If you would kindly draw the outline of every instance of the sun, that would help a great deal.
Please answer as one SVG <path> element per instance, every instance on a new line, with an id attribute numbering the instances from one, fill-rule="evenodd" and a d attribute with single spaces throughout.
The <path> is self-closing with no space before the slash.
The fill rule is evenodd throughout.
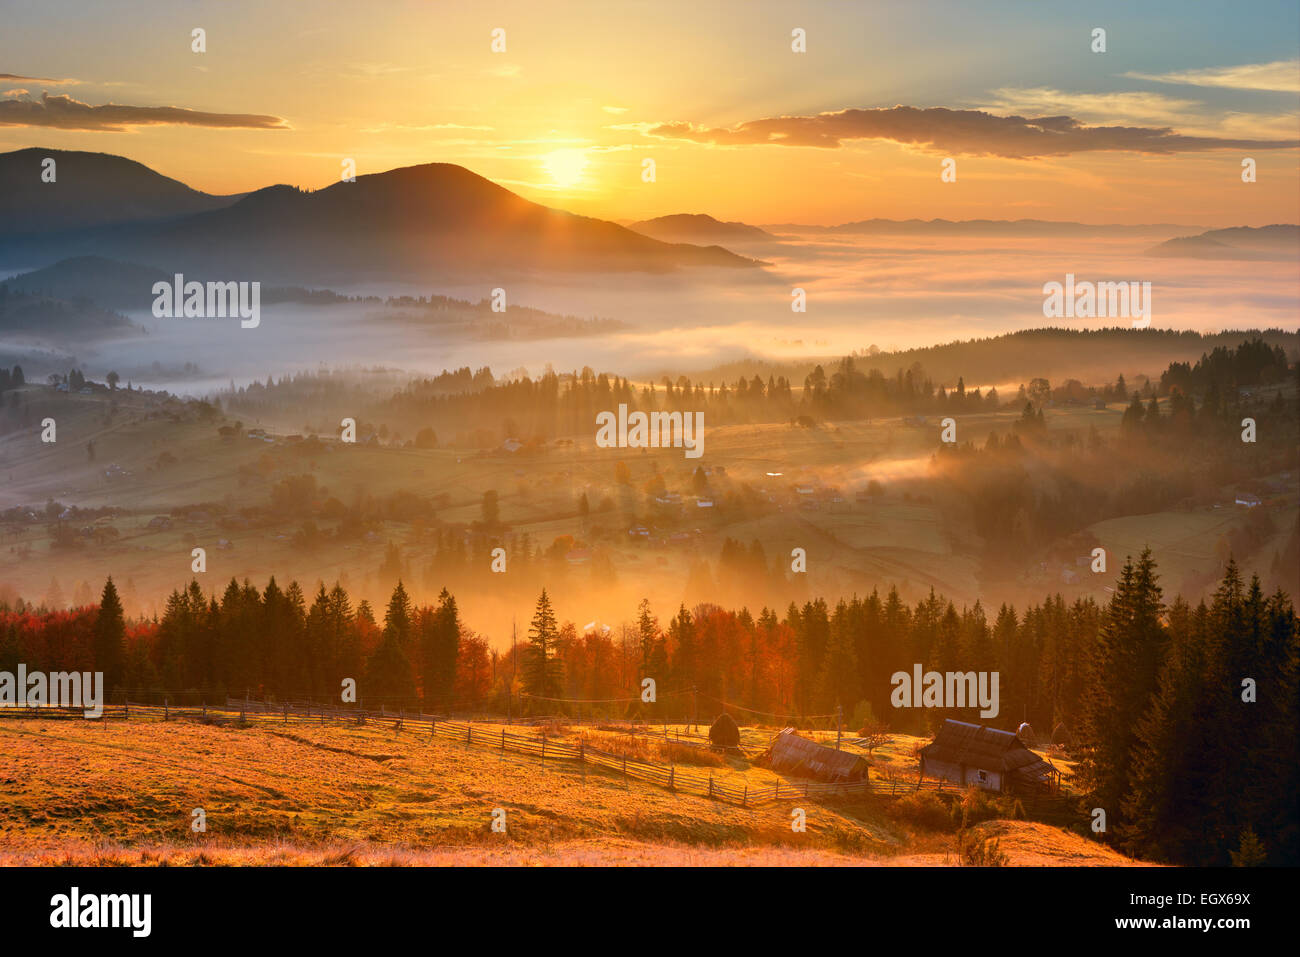
<path id="1" fill-rule="evenodd" d="M 543 166 L 555 185 L 564 188 L 574 187 L 581 182 L 588 163 L 586 151 L 579 149 L 561 149 L 550 152 L 542 157 Z"/>

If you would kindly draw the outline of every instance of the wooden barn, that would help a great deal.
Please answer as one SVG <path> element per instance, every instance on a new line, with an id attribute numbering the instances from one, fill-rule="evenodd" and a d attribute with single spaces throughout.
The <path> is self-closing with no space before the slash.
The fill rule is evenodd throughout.
<path id="1" fill-rule="evenodd" d="M 866 780 L 868 776 L 868 763 L 861 755 L 828 747 L 798 735 L 788 727 L 778 735 L 765 755 L 765 763 L 774 771 L 795 776 L 810 777 L 823 782 L 854 782 Z"/>
<path id="2" fill-rule="evenodd" d="M 921 779 L 928 777 L 997 792 L 1053 790 L 1059 785 L 1059 771 L 1027 747 L 1016 734 L 956 720 L 946 720 L 933 741 L 920 751 Z"/>

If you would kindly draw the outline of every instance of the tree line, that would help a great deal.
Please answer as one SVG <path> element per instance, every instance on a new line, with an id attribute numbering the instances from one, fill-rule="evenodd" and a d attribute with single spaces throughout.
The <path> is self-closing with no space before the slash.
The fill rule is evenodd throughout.
<path id="1" fill-rule="evenodd" d="M 462 622 L 453 596 L 445 589 L 431 605 L 415 605 L 399 581 L 379 621 L 365 600 L 354 606 L 343 587 L 320 587 L 309 601 L 300 587 L 230 582 L 221 595 L 205 595 L 197 582 L 172 593 L 160 618 L 127 621 L 111 577 L 97 606 L 51 612 L 17 605 L 0 609 L 0 670 L 102 670 L 111 696 L 167 695 L 175 703 L 249 693 L 274 700 L 338 700 L 344 679 L 354 679 L 362 707 L 440 711 L 468 709 L 707 721 L 726 709 L 758 724 L 826 725 L 833 714 L 845 727 L 925 734 L 949 717 L 1012 728 L 1029 721 L 1041 740 L 1060 743 L 1079 759 L 1077 786 L 1108 815 L 1110 839 L 1131 854 L 1184 863 L 1300 860 L 1296 795 L 1300 622 L 1286 593 L 1265 594 L 1257 577 L 1247 583 L 1231 559 L 1211 600 L 1193 606 L 1178 596 L 1166 603 L 1149 550 L 1122 566 L 1109 601 L 1048 599 L 1018 610 L 1004 603 L 990 619 L 980 602 L 962 608 L 934 593 L 910 606 L 892 589 L 829 603 L 820 598 L 757 614 L 704 603 L 660 619 L 644 599 L 632 621 L 618 629 L 561 622 L 543 589 L 523 636 L 499 651 Z M 1000 676 L 999 714 L 985 721 L 976 708 L 892 708 L 893 674 L 919 665 L 938 672 L 997 671 Z M 646 677 L 655 681 L 655 701 L 642 700 Z"/>

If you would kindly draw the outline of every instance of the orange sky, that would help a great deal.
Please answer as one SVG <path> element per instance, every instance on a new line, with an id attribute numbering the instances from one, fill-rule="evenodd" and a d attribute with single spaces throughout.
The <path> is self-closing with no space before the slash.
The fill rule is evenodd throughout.
<path id="1" fill-rule="evenodd" d="M 1085 16 L 997 2 L 975 13 L 964 5 L 848 4 L 557 4 L 456 5 L 404 2 L 357 5 L 324 0 L 276 6 L 238 0 L 209 9 L 144 2 L 137 16 L 54 0 L 18 6 L 0 48 L 0 149 L 46 146 L 124 154 L 208 192 L 240 192 L 280 181 L 315 189 L 336 180 L 344 157 L 356 159 L 359 174 L 430 161 L 458 162 L 536 201 L 614 220 L 694 211 L 756 223 L 835 223 L 867 218 L 1032 218 L 1124 223 L 1167 222 L 1212 226 L 1300 221 L 1300 68 L 1295 7 L 1281 2 L 1238 7 L 1099 4 Z M 1005 118 L 1063 117 L 1086 129 L 1071 149 L 1031 156 L 1043 142 L 1062 138 Z M 163 106 L 267 118 L 260 128 L 216 119 L 197 125 L 155 121 L 147 111 Z M 829 125 L 846 134 L 829 146 L 775 145 L 761 137 L 797 137 Z M 95 115 L 110 103 L 143 108 L 140 122 L 110 123 Z M 898 104 L 921 110 L 924 130 L 908 142 L 911 119 L 887 112 Z M 1093 23 L 1106 22 L 1107 52 L 1091 51 Z M 1241 182 L 1241 160 L 1249 155 L 1258 163 L 1257 183 Z M 939 164 L 952 157 L 958 181 L 942 183 Z M 795 28 L 805 30 L 807 53 L 790 49 Z M 191 50 L 195 27 L 205 29 L 206 51 Z M 505 29 L 505 51 L 492 52 L 494 28 Z M 641 178 L 645 159 L 656 161 L 655 183 Z M 73 100 L 57 113 L 41 94 Z M 876 111 L 852 123 L 836 118 L 855 110 Z"/>

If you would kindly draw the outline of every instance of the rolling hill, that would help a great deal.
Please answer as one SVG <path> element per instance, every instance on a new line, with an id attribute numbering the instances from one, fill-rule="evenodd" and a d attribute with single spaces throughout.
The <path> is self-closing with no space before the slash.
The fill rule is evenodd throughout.
<path id="1" fill-rule="evenodd" d="M 5 282 L 11 292 L 72 301 L 86 299 L 108 308 L 142 309 L 148 307 L 152 300 L 151 286 L 158 281 L 172 282 L 172 276 L 161 270 L 94 256 L 82 256 L 64 260 L 49 266 L 13 277 Z"/>
<path id="2" fill-rule="evenodd" d="M 116 155 L 35 147 L 0 154 L 0 238 L 42 235 L 114 225 L 149 222 L 211 210 L 232 203 L 238 196 L 216 196 L 196 191 L 137 162 Z M 55 182 L 42 181 L 43 163 L 48 157 L 55 161 Z"/>
<path id="3" fill-rule="evenodd" d="M 763 229 L 740 222 L 724 222 L 706 214 L 674 214 L 630 223 L 629 228 L 644 235 L 667 242 L 680 242 L 706 245 L 715 244 L 774 241 L 775 237 Z"/>
<path id="4" fill-rule="evenodd" d="M 829 226 L 790 224 L 775 224 L 764 227 L 772 232 L 900 236 L 1080 237 L 1123 236 L 1127 235 L 1174 236 L 1200 227 L 1164 223 L 1132 225 L 1096 224 L 1028 219 L 1012 220 L 976 219 L 972 220 L 922 219 L 898 220 L 876 218 Z"/>
<path id="5" fill-rule="evenodd" d="M 32 268 L 76 256 L 99 255 L 202 278 L 245 278 L 269 282 L 356 282 L 387 279 L 482 278 L 496 281 L 535 270 L 591 272 L 666 272 L 685 267 L 755 268 L 760 264 L 715 246 L 665 243 L 612 223 L 535 204 L 458 165 L 433 163 L 363 176 L 312 192 L 281 184 L 260 189 L 232 202 L 198 193 L 119 157 L 104 157 L 80 177 L 60 166 L 60 185 L 73 176 L 79 197 L 92 211 L 80 215 L 43 203 L 36 151 L 20 151 L 36 185 L 11 190 L 10 205 L 22 215 L 22 230 L 45 230 L 34 242 L 0 234 L 0 261 Z M 128 196 L 115 196 L 128 171 L 134 178 Z M 188 203 L 187 215 L 161 220 L 154 214 L 172 214 Z"/>
<path id="6" fill-rule="evenodd" d="M 1234 227 L 1207 231 L 1198 235 L 1172 238 L 1148 250 L 1148 255 L 1164 257 L 1224 260 L 1264 260 L 1293 261 L 1300 256 L 1300 225 L 1286 224 L 1276 224 L 1262 227 Z"/>

